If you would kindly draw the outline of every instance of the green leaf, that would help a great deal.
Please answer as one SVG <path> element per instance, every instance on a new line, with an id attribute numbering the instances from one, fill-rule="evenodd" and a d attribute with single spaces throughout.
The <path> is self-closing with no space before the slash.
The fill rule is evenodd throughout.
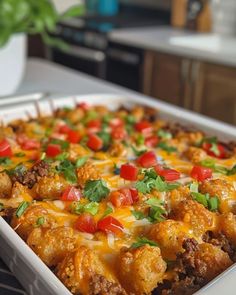
<path id="1" fill-rule="evenodd" d="M 16 157 L 24 157 L 26 154 L 24 152 L 20 152 L 13 155 Z"/>
<path id="2" fill-rule="evenodd" d="M 201 204 L 205 207 L 207 208 L 208 207 L 208 203 L 209 195 L 207 194 L 204 195 L 204 194 L 192 192 L 192 195 L 197 202 Z"/>
<path id="3" fill-rule="evenodd" d="M 197 193 L 198 193 L 198 186 L 199 186 L 197 182 L 193 182 L 192 184 L 191 182 L 189 189 L 190 187 L 190 192 Z"/>
<path id="4" fill-rule="evenodd" d="M 138 220 L 141 220 L 147 217 L 145 215 L 144 213 L 140 211 L 132 210 L 131 212 L 134 217 Z"/>
<path id="5" fill-rule="evenodd" d="M 144 202 L 147 204 L 151 206 L 159 206 L 164 204 L 165 203 L 161 200 L 156 198 L 151 198 L 146 201 Z"/>
<path id="6" fill-rule="evenodd" d="M 159 129 L 157 133 L 157 136 L 162 139 L 172 139 L 172 134 L 169 132 L 162 129 Z"/>
<path id="7" fill-rule="evenodd" d="M 60 18 L 61 19 L 65 19 L 73 17 L 79 16 L 85 13 L 85 9 L 84 5 L 79 5 L 81 6 L 75 5 L 77 6 L 73 6 L 70 8 L 65 12 L 64 12 Z"/>
<path id="8" fill-rule="evenodd" d="M 145 245 L 149 245 L 151 246 L 158 247 L 158 244 L 154 241 L 148 239 L 144 237 L 140 237 L 142 238 L 138 238 L 137 241 L 138 242 L 133 243 L 131 246 L 131 248 L 138 248 Z"/>
<path id="9" fill-rule="evenodd" d="M 218 197 L 216 195 L 215 197 L 211 197 L 208 201 L 208 207 L 210 211 L 217 211 L 219 207 L 220 202 Z"/>
<path id="10" fill-rule="evenodd" d="M 137 150 L 132 144 L 131 147 L 135 155 L 138 157 L 145 153 L 147 150 L 146 149 L 138 150 Z"/>
<path id="11" fill-rule="evenodd" d="M 63 149 L 61 150 L 65 150 L 69 148 L 69 142 L 63 140 L 57 139 L 53 139 L 49 142 L 52 144 L 56 144 L 61 146 L 60 147 Z"/>
<path id="12" fill-rule="evenodd" d="M 235 175 L 236 173 L 236 166 L 235 164 L 233 168 L 228 170 L 227 173 L 228 176 Z"/>
<path id="13" fill-rule="evenodd" d="M 148 215 L 148 220 L 153 223 L 154 222 L 161 222 L 166 219 L 163 215 L 163 214 L 167 214 L 167 213 L 165 209 L 159 206 L 153 206 L 150 208 L 149 217 Z"/>
<path id="14" fill-rule="evenodd" d="M 63 161 L 67 159 L 69 155 L 69 153 L 65 152 L 64 152 L 60 154 L 55 157 L 56 160 L 59 161 Z"/>
<path id="15" fill-rule="evenodd" d="M 110 191 L 106 184 L 103 180 L 90 180 L 86 182 L 84 190 L 84 196 L 88 198 L 91 201 L 100 202 L 103 198 L 107 197 Z"/>
<path id="16" fill-rule="evenodd" d="M 125 119 L 126 123 L 132 125 L 136 123 L 136 118 L 132 115 L 130 114 L 126 116 Z"/>
<path id="17" fill-rule="evenodd" d="M 174 147 L 169 145 L 165 142 L 160 142 L 157 146 L 168 153 L 176 152 L 177 150 L 178 149 Z"/>
<path id="18" fill-rule="evenodd" d="M 41 216 L 43 217 L 39 217 L 36 222 L 36 226 L 38 226 L 38 227 L 44 224 L 45 222 L 45 217 Z"/>
<path id="19" fill-rule="evenodd" d="M 105 211 L 103 215 L 103 218 L 112 213 L 113 213 L 113 208 L 109 206 L 108 206 Z"/>
<path id="20" fill-rule="evenodd" d="M 82 157 L 78 159 L 77 158 L 76 165 L 75 163 L 76 168 L 80 168 L 81 167 L 87 162 L 88 158 L 89 157 L 86 156 Z"/>
<path id="21" fill-rule="evenodd" d="M 223 166 L 217 165 L 214 159 L 207 159 L 202 161 L 201 160 L 200 165 L 205 167 L 210 168 L 215 172 L 220 173 L 226 175 L 228 175 L 229 170 L 225 167 Z"/>
<path id="22" fill-rule="evenodd" d="M 91 213 L 89 214 L 96 215 L 98 212 L 99 208 L 99 204 L 96 202 L 91 202 L 85 205 L 84 206 L 84 212 Z"/>
<path id="23" fill-rule="evenodd" d="M 76 183 L 77 181 L 77 177 L 75 169 L 75 167 L 69 160 L 65 160 L 61 162 L 60 163 L 56 168 L 56 171 L 63 174 L 66 180 L 71 183 Z"/>
<path id="24" fill-rule="evenodd" d="M 3 166 L 7 165 L 5 166 L 12 164 L 12 162 L 10 158 L 6 157 L 0 157 L 0 165 L 5 165 Z"/>
<path id="25" fill-rule="evenodd" d="M 110 145 L 111 141 L 111 136 L 108 132 L 102 131 L 98 132 L 97 135 L 101 138 L 103 142 L 103 146 L 106 147 L 108 147 Z"/>
<path id="26" fill-rule="evenodd" d="M 136 144 L 139 145 L 137 146 L 144 145 L 145 141 L 145 139 L 143 135 L 142 134 L 138 134 L 136 141 Z"/>
<path id="27" fill-rule="evenodd" d="M 23 215 L 25 211 L 28 207 L 30 204 L 29 202 L 24 201 L 22 202 L 21 202 L 16 211 L 16 213 L 15 213 L 17 218 L 19 218 Z"/>

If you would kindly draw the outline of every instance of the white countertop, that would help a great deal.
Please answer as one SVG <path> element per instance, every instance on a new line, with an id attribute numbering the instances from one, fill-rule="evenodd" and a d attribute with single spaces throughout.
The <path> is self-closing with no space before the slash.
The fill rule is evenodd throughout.
<path id="1" fill-rule="evenodd" d="M 147 27 L 149 28 L 115 30 L 109 34 L 109 39 L 115 42 L 140 48 L 178 55 L 195 59 L 198 59 L 214 63 L 236 67 L 236 37 L 227 37 L 211 34 L 202 34 L 189 31 L 176 29 L 169 27 Z"/>

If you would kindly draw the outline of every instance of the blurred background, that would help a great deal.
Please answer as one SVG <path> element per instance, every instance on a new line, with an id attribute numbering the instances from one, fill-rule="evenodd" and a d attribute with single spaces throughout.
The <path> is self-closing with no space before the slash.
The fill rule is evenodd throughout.
<path id="1" fill-rule="evenodd" d="M 55 31 L 51 31 L 49 35 L 70 44 L 67 49 L 43 43 L 41 35 L 35 34 L 28 38 L 27 52 L 29 57 L 39 57 L 107 81 L 111 82 L 165 101 L 235 125 L 236 121 L 236 0 L 90 0 L 80 1 L 80 3 L 84 8 L 80 15 L 57 23 Z M 71 5 L 78 4 L 78 0 L 53 0 L 58 10 L 62 12 Z"/>

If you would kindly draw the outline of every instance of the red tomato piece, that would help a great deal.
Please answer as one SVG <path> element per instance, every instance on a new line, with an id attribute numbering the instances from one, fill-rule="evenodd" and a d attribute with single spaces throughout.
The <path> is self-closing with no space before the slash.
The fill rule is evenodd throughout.
<path id="1" fill-rule="evenodd" d="M 61 153 L 62 151 L 61 146 L 57 144 L 49 144 L 47 147 L 46 152 L 47 156 L 51 157 L 55 157 Z"/>
<path id="2" fill-rule="evenodd" d="M 20 134 L 22 135 L 18 135 L 16 140 L 23 150 L 30 150 L 39 149 L 40 147 L 40 142 L 34 139 L 30 139 L 24 134 Z"/>
<path id="3" fill-rule="evenodd" d="M 201 182 L 204 181 L 204 180 L 212 177 L 212 169 L 206 167 L 198 166 L 194 166 L 192 169 L 190 174 L 192 178 L 196 179 L 196 180 Z"/>
<path id="4" fill-rule="evenodd" d="M 144 168 L 149 168 L 155 166 L 157 163 L 157 159 L 155 153 L 153 151 L 149 151 L 147 152 L 146 152 L 137 159 L 138 164 Z"/>
<path id="5" fill-rule="evenodd" d="M 138 173 L 138 168 L 131 164 L 123 164 L 122 166 L 121 164 L 120 173 L 120 177 L 126 180 L 133 181 L 135 181 L 137 179 Z"/>
<path id="6" fill-rule="evenodd" d="M 80 133 L 78 131 L 74 130 L 69 130 L 67 134 L 67 140 L 71 143 L 78 143 L 80 141 L 81 137 Z"/>
<path id="7" fill-rule="evenodd" d="M 78 218 L 75 223 L 75 228 L 79 231 L 94 234 L 96 232 L 97 228 L 96 223 L 94 219 L 91 215 L 92 214 L 86 213 L 82 213 Z"/>
<path id="8" fill-rule="evenodd" d="M 129 189 L 125 188 L 124 188 L 117 191 L 113 191 L 110 195 L 110 200 L 113 205 L 118 208 L 121 207 L 125 206 L 129 206 L 133 204 L 133 201 L 131 193 Z"/>
<path id="9" fill-rule="evenodd" d="M 164 169 L 158 174 L 161 176 L 167 181 L 174 181 L 179 179 L 180 177 L 180 173 L 177 171 L 173 169 Z"/>
<path id="10" fill-rule="evenodd" d="M 153 147 L 157 147 L 155 146 L 157 145 L 159 140 L 157 136 L 153 135 L 154 136 L 147 137 L 145 140 L 145 145 L 151 148 Z"/>
<path id="11" fill-rule="evenodd" d="M 111 135 L 114 140 L 123 140 L 127 137 L 127 133 L 125 129 L 122 127 L 115 127 L 117 128 L 113 128 L 111 132 Z"/>
<path id="12" fill-rule="evenodd" d="M 11 157 L 13 155 L 11 147 L 9 143 L 6 139 L 5 139 L 1 141 L 0 144 L 0 157 Z"/>
<path id="13" fill-rule="evenodd" d="M 88 138 L 87 145 L 88 147 L 94 151 L 98 151 L 99 150 L 103 147 L 103 143 L 102 139 L 98 136 L 94 134 L 90 134 Z"/>
<path id="14" fill-rule="evenodd" d="M 113 128 L 123 127 L 124 125 L 124 121 L 120 118 L 113 118 L 109 123 L 110 127 Z"/>
<path id="15" fill-rule="evenodd" d="M 226 151 L 224 146 L 220 144 L 217 144 L 217 148 L 219 152 L 219 154 L 217 154 L 213 151 L 211 150 L 212 146 L 212 144 L 211 143 L 207 143 L 205 142 L 202 147 L 203 147 L 203 148 L 207 153 L 209 155 L 213 157 L 220 158 L 218 159 L 222 159 L 226 158 Z"/>
<path id="16" fill-rule="evenodd" d="M 71 128 L 67 125 L 66 124 L 59 126 L 59 130 L 58 128 L 59 133 L 66 134 L 70 131 L 71 131 Z"/>
<path id="17" fill-rule="evenodd" d="M 99 131 L 101 129 L 102 123 L 100 119 L 94 119 L 96 120 L 92 120 L 87 123 L 87 127 L 89 128 L 93 128 L 98 130 Z"/>
<path id="18" fill-rule="evenodd" d="M 80 190 L 72 186 L 68 186 L 64 192 L 63 193 L 60 199 L 63 201 L 79 201 L 81 198 L 81 194 Z"/>
<path id="19" fill-rule="evenodd" d="M 135 126 L 136 131 L 140 132 L 145 136 L 147 136 L 151 134 L 152 130 L 152 124 L 150 122 L 146 121 L 143 121 L 136 123 Z"/>
<path id="20" fill-rule="evenodd" d="M 104 232 L 109 233 L 119 234 L 123 232 L 123 226 L 118 220 L 111 216 L 108 216 L 98 221 L 97 225 L 97 229 Z"/>
<path id="21" fill-rule="evenodd" d="M 89 110 L 90 109 L 90 105 L 88 103 L 84 102 L 81 102 L 77 104 L 77 108 L 80 108 L 84 110 L 85 111 Z"/>
<path id="22" fill-rule="evenodd" d="M 139 201 L 139 197 L 137 189 L 134 188 L 130 188 L 131 198 L 132 196 L 133 203 L 135 203 Z"/>

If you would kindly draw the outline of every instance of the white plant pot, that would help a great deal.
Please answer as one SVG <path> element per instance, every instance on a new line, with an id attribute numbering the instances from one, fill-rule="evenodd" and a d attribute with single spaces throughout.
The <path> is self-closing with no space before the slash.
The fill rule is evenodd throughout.
<path id="1" fill-rule="evenodd" d="M 13 94 L 17 89 L 23 77 L 24 73 L 26 58 L 26 34 L 17 34 L 12 37 L 6 45 L 2 48 L 0 48 L 0 96 L 5 96 Z"/>

